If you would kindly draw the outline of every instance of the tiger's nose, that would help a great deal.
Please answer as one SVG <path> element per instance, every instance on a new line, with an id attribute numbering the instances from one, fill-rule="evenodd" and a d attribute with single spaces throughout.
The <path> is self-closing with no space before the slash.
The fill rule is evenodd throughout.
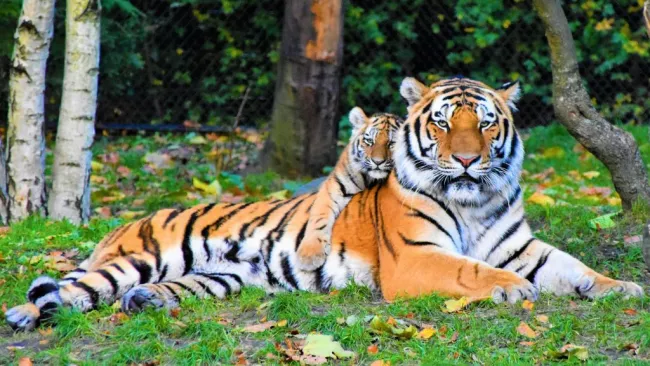
<path id="1" fill-rule="evenodd" d="M 378 166 L 385 162 L 387 160 L 383 158 L 376 158 L 372 157 L 371 159 L 373 163 L 374 163 Z"/>
<path id="2" fill-rule="evenodd" d="M 480 159 L 480 155 L 466 156 L 456 155 L 452 155 L 452 158 L 461 163 L 461 165 L 465 168 L 467 168 Z"/>

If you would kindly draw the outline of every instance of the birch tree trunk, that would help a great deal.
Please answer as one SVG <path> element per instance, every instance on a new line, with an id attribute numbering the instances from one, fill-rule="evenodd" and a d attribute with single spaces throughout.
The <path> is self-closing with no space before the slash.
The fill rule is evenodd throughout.
<path id="1" fill-rule="evenodd" d="M 66 17 L 66 49 L 62 100 L 57 132 L 53 170 L 53 183 L 49 206 L 50 217 L 54 219 L 67 219 L 76 224 L 87 222 L 90 214 L 90 167 L 92 155 L 91 149 L 95 131 L 94 127 L 97 97 L 100 48 L 100 19 L 101 5 L 100 0 L 67 0 Z"/>
<path id="2" fill-rule="evenodd" d="M 44 172 L 45 162 L 44 121 L 44 99 L 46 64 L 53 33 L 53 24 L 55 5 L 55 0 L 24 0 L 16 31 L 14 35 L 14 49 L 9 80 L 9 105 L 7 139 L 8 216 L 10 221 L 16 221 L 33 214 L 46 215 L 46 189 Z"/>
<path id="3" fill-rule="evenodd" d="M 0 224 L 5 225 L 9 223 L 8 216 L 8 207 L 7 182 L 6 163 L 4 151 L 4 147 L 0 139 Z"/>

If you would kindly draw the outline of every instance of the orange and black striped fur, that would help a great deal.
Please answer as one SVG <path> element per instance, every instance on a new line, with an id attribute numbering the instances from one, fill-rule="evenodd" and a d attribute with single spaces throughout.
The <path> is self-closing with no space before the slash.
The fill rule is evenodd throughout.
<path id="1" fill-rule="evenodd" d="M 333 170 L 318 190 L 313 204 L 311 208 L 304 238 L 300 244 L 297 252 L 298 268 L 305 270 L 313 270 L 322 265 L 330 251 L 330 240 L 335 220 L 354 195 L 366 189 L 372 184 L 385 180 L 393 168 L 392 151 L 397 133 L 402 121 L 399 117 L 389 114 L 376 114 L 369 118 L 360 107 L 355 107 L 350 112 L 349 119 L 353 127 L 351 138 Z"/>
<path id="2" fill-rule="evenodd" d="M 102 241 L 88 260 L 59 283 L 47 277 L 36 278 L 28 292 L 28 303 L 14 307 L 5 313 L 7 322 L 15 329 L 30 329 L 59 306 L 71 306 L 87 312 L 101 302 L 111 302 L 120 299 L 123 310 L 136 311 L 146 306 L 173 307 L 187 294 L 222 297 L 238 291 L 243 286 L 259 286 L 269 291 L 294 290 L 323 291 L 344 286 L 350 281 L 380 289 L 386 299 L 437 292 L 446 295 L 514 302 L 520 299 L 536 299 L 539 291 L 595 297 L 614 291 L 629 296 L 642 296 L 643 290 L 638 285 L 609 278 L 596 272 L 568 254 L 535 238 L 524 218 L 522 191 L 518 181 L 524 154 L 521 141 L 513 123 L 512 108 L 520 87 L 516 83 L 496 90 L 476 81 L 458 78 L 444 80 L 427 87 L 411 78 L 406 78 L 399 91 L 408 102 L 408 117 L 399 130 L 393 155 L 395 166 L 387 180 L 353 196 L 334 224 L 331 251 L 322 266 L 308 271 L 297 268 L 296 253 L 305 235 L 315 194 L 305 195 L 286 200 L 251 203 L 201 205 L 184 210 L 161 210 L 148 217 L 117 229 Z"/>

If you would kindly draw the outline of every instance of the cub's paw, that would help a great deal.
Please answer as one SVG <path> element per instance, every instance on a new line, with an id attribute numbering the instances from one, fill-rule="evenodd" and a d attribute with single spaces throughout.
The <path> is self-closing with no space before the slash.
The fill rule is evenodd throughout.
<path id="1" fill-rule="evenodd" d="M 6 321 L 11 328 L 16 331 L 31 331 L 37 326 L 39 322 L 40 310 L 34 303 L 26 303 L 9 309 L 5 314 Z"/>
<path id="2" fill-rule="evenodd" d="M 610 293 L 619 293 L 623 294 L 625 298 L 634 297 L 642 297 L 645 291 L 638 285 L 632 282 L 614 280 L 603 276 L 597 275 L 599 276 L 584 276 L 575 284 L 575 290 L 578 295 L 592 299 L 604 296 Z"/>
<path id="3" fill-rule="evenodd" d="M 297 267 L 302 270 L 307 271 L 312 271 L 324 264 L 330 251 L 330 242 L 328 237 L 322 233 L 318 232 L 313 233 L 305 236 L 301 243 L 297 252 Z"/>
<path id="4" fill-rule="evenodd" d="M 532 283 L 522 278 L 518 283 L 508 284 L 507 285 L 495 286 L 492 292 L 492 298 L 495 303 L 508 302 L 512 304 L 516 303 L 517 301 L 524 300 L 535 301 L 538 297 L 539 291 Z"/>
<path id="5" fill-rule="evenodd" d="M 178 302 L 170 293 L 169 295 L 165 293 L 161 286 L 154 284 L 142 284 L 131 289 L 121 298 L 121 307 L 123 312 L 139 312 L 148 307 L 158 308 L 169 307 L 174 307 L 178 306 Z"/>

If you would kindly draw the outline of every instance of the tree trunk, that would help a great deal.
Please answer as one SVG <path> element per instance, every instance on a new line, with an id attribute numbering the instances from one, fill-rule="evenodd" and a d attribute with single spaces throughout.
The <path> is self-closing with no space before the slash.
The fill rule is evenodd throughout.
<path id="1" fill-rule="evenodd" d="M 6 163 L 3 144 L 0 139 L 0 224 L 5 225 L 9 223 L 8 214 L 8 207 L 7 182 Z"/>
<path id="2" fill-rule="evenodd" d="M 555 113 L 559 120 L 578 141 L 607 167 L 611 174 L 615 188 L 622 200 L 623 208 L 629 210 L 636 201 L 641 200 L 650 201 L 650 186 L 648 182 L 648 176 L 637 145 L 632 135 L 606 121 L 593 107 L 580 77 L 575 47 L 566 17 L 558 0 L 534 0 L 535 9 L 543 22 L 551 54 L 553 81 L 553 102 Z"/>
<path id="3" fill-rule="evenodd" d="M 46 189 L 44 172 L 45 162 L 44 121 L 44 99 L 46 64 L 53 32 L 55 0 L 24 0 L 16 31 L 14 35 L 14 50 L 9 81 L 9 105 L 7 139 L 8 215 L 10 221 L 20 220 L 32 214 L 46 215 Z"/>
<path id="4" fill-rule="evenodd" d="M 66 16 L 66 51 L 62 99 L 56 140 L 53 173 L 53 183 L 49 207 L 50 216 L 55 219 L 67 219 L 76 224 L 87 222 L 90 214 L 90 189 L 89 182 L 92 153 L 91 148 L 95 132 L 94 128 L 97 98 L 100 46 L 100 17 L 101 7 L 100 0 L 68 0 Z"/>
<path id="5" fill-rule="evenodd" d="M 338 115 L 340 81 L 343 47 L 343 10 L 341 0 L 286 0 L 285 7 L 281 53 L 273 108 L 271 132 L 265 148 L 264 163 L 266 167 L 290 176 L 305 175 L 319 175 L 325 165 L 332 165 L 336 160 L 336 146 L 338 130 Z"/>

